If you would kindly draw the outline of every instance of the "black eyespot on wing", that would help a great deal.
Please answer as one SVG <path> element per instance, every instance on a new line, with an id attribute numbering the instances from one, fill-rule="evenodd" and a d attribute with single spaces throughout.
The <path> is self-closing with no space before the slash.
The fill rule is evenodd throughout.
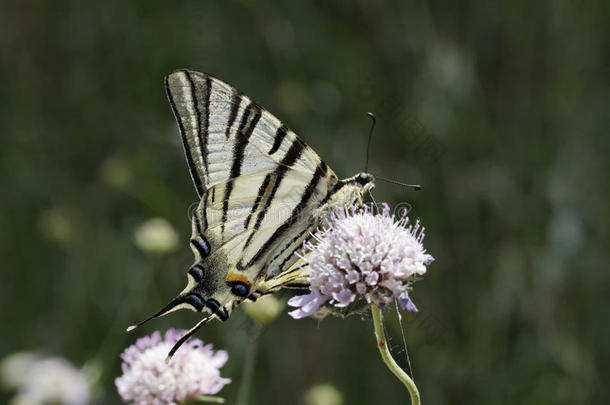
<path id="1" fill-rule="evenodd" d="M 189 269 L 188 273 L 192 276 L 195 281 L 195 282 L 199 282 L 203 279 L 204 272 L 203 268 L 199 265 L 196 265 Z"/>
<path id="2" fill-rule="evenodd" d="M 226 321 L 229 317 L 229 315 L 225 307 L 220 307 L 219 312 L 218 310 L 217 314 L 222 321 Z"/>
<path id="3" fill-rule="evenodd" d="M 204 305 L 204 300 L 198 294 L 192 293 L 187 295 L 183 298 L 184 302 L 189 304 L 193 306 L 197 311 L 201 311 L 203 308 L 205 304 Z"/>
<path id="4" fill-rule="evenodd" d="M 249 286 L 244 283 L 240 281 L 235 281 L 228 283 L 231 287 L 231 293 L 239 297 L 247 297 L 249 293 Z"/>
<path id="5" fill-rule="evenodd" d="M 226 321 L 227 320 L 229 316 L 227 310 L 223 307 L 222 307 L 218 301 L 212 298 L 206 302 L 206 306 L 210 309 L 212 313 L 216 314 L 222 321 Z"/>
<path id="6" fill-rule="evenodd" d="M 191 245 L 198 251 L 202 259 L 208 256 L 210 252 L 209 244 L 208 244 L 206 240 L 202 238 L 201 240 L 199 239 L 194 239 L 190 241 Z"/>
<path id="7" fill-rule="evenodd" d="M 211 298 L 206 303 L 206 304 L 211 311 L 215 313 L 220 307 L 220 303 L 215 299 Z"/>

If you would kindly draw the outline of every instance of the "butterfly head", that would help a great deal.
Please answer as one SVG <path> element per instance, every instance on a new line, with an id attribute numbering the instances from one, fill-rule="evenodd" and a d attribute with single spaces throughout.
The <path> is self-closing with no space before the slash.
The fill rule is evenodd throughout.
<path id="1" fill-rule="evenodd" d="M 362 194 L 363 194 L 371 190 L 375 185 L 375 179 L 373 175 L 368 173 L 362 172 L 353 177 L 353 181 L 362 187 Z"/>
<path id="2" fill-rule="evenodd" d="M 345 180 L 347 184 L 348 189 L 355 198 L 348 198 L 348 200 L 354 200 L 351 202 L 356 202 L 355 200 L 361 200 L 362 195 L 368 192 L 375 187 L 375 179 L 373 175 L 365 172 L 361 172 L 351 178 Z"/>
<path id="3" fill-rule="evenodd" d="M 351 177 L 340 181 L 336 187 L 338 191 L 335 192 L 330 199 L 328 207 L 341 207 L 348 206 L 359 207 L 363 205 L 363 195 L 371 190 L 375 185 L 375 180 L 372 174 L 363 172 Z"/>

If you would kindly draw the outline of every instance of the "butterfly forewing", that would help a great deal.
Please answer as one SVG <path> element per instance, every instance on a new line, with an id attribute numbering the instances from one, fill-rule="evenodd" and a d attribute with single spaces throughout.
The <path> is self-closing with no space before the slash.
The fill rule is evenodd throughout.
<path id="1" fill-rule="evenodd" d="M 299 170 L 313 173 L 321 161 L 318 155 L 295 134 L 270 113 L 259 106 L 237 90 L 225 83 L 204 73 L 186 70 L 179 70 L 166 77 L 166 90 L 180 130 L 191 175 L 200 197 L 207 188 L 223 181 L 243 175 L 272 172 L 281 164 L 287 165 L 293 170 Z"/>

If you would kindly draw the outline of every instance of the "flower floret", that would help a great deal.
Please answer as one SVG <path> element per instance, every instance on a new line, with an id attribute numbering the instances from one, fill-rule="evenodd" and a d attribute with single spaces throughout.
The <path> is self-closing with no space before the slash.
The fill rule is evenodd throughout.
<path id="1" fill-rule="evenodd" d="M 170 361 L 166 362 L 167 355 L 174 344 L 183 336 L 186 331 L 170 329 L 166 333 L 163 340 L 158 330 L 150 336 L 139 338 L 135 344 L 127 348 L 121 355 L 123 375 L 114 381 L 123 400 L 138 404 L 173 405 L 205 395 L 216 394 L 231 380 L 220 376 L 220 368 L 228 361 L 228 355 L 226 351 L 214 351 L 212 345 L 204 345 L 201 340 L 193 338 L 186 342 Z"/>
<path id="2" fill-rule="evenodd" d="M 340 308 L 347 307 L 359 297 L 382 308 L 396 298 L 401 308 L 413 311 L 417 310 L 409 296 L 408 291 L 415 277 L 425 274 L 427 267 L 434 259 L 423 247 L 424 229 L 418 221 L 411 225 L 405 212 L 397 221 L 389 212 L 389 206 L 384 203 L 382 211 L 375 214 L 371 206 L 366 206 L 361 211 L 348 211 L 341 209 L 331 213 L 327 228 L 317 230 L 311 241 L 304 244 L 303 256 L 308 262 L 308 274 L 310 285 L 310 294 L 293 297 L 287 304 L 297 308 L 289 314 L 295 318 L 302 318 L 312 315 L 322 306 L 327 304 Z"/>

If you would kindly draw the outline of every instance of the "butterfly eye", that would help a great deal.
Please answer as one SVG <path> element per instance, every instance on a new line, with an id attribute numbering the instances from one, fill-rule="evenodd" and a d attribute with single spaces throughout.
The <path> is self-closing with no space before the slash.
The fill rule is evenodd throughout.
<path id="1" fill-rule="evenodd" d="M 245 283 L 241 282 L 234 282 L 233 284 L 232 282 L 231 290 L 232 294 L 233 294 L 240 297 L 245 297 L 247 296 L 249 292 L 249 288 Z"/>
<path id="2" fill-rule="evenodd" d="M 362 185 L 368 184 L 370 180 L 370 176 L 366 173 L 359 173 L 356 179 L 356 181 Z"/>

